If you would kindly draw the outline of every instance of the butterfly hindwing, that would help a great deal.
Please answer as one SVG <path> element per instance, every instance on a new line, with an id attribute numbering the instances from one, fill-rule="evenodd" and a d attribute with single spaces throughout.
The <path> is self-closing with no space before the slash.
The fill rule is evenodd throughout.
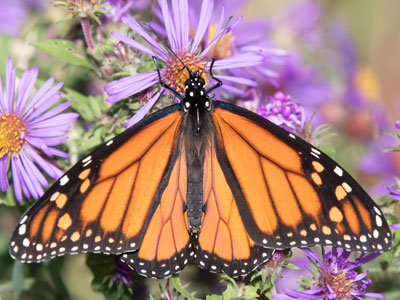
<path id="1" fill-rule="evenodd" d="M 119 254 L 137 250 L 142 242 L 146 229 L 157 207 L 177 158 L 178 136 L 182 119 L 179 105 L 174 105 L 152 115 L 108 142 L 80 161 L 52 186 L 41 199 L 32 206 L 22 217 L 13 234 L 10 245 L 10 255 L 24 262 L 39 262 L 43 260 L 68 253 L 89 252 L 100 252 L 110 254 Z"/>
<path id="2" fill-rule="evenodd" d="M 391 243 L 390 231 L 381 211 L 367 194 L 351 176 L 326 155 L 300 138 L 257 115 L 239 107 L 216 101 L 212 117 L 215 128 L 217 156 L 235 199 L 248 234 L 257 244 L 276 249 L 310 246 L 316 244 L 343 247 L 349 250 L 381 251 L 389 248 Z"/>

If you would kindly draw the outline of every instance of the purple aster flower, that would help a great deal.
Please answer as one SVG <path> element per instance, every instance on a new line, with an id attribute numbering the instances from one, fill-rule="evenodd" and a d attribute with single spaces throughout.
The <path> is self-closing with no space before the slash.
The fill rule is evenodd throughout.
<path id="1" fill-rule="evenodd" d="M 209 25 L 214 5 L 213 0 L 203 0 L 199 19 L 194 36 L 189 33 L 189 7 L 188 0 L 174 0 L 171 7 L 166 0 L 159 0 L 162 16 L 169 45 L 171 49 L 190 70 L 208 69 L 210 64 L 208 60 L 208 54 L 218 40 L 238 26 L 240 20 L 234 21 L 225 28 L 226 20 L 223 12 L 221 12 L 220 19 L 212 39 L 206 47 L 202 48 L 201 43 Z M 149 47 L 142 44 L 118 32 L 112 32 L 114 37 L 134 48 L 155 57 L 165 63 L 161 70 L 161 76 L 170 86 L 180 92 L 184 91 L 184 82 L 188 75 L 182 71 L 182 65 L 177 58 L 168 51 L 139 24 L 132 16 L 126 15 L 120 19 L 127 25 L 147 43 Z M 108 101 L 115 102 L 145 90 L 155 85 L 155 94 L 125 125 L 129 127 L 144 117 L 165 90 L 159 86 L 157 71 L 141 73 L 120 79 L 106 84 L 104 89 L 109 96 Z M 262 63 L 264 57 L 253 51 L 243 51 L 221 59 L 216 60 L 214 66 L 215 71 L 254 66 Z M 217 75 L 224 82 L 247 85 L 256 85 L 253 80 L 241 77 L 225 75 Z M 207 79 L 204 71 L 204 79 Z"/>
<path id="2" fill-rule="evenodd" d="M 308 289 L 304 289 L 300 291 L 291 289 L 283 289 L 285 293 L 272 296 L 272 299 L 277 300 L 300 299 L 331 299 L 344 300 L 363 299 L 363 297 L 369 297 L 377 299 L 386 299 L 384 295 L 376 293 L 367 292 L 367 287 L 372 281 L 364 278 L 368 275 L 368 271 L 361 273 L 356 272 L 355 269 L 379 256 L 379 253 L 363 254 L 354 261 L 349 260 L 351 252 L 338 248 L 333 247 L 327 254 L 322 246 L 322 253 L 323 259 L 320 259 L 316 253 L 309 249 L 303 249 L 307 254 L 313 266 L 313 270 L 312 286 Z"/>
<path id="3" fill-rule="evenodd" d="M 387 190 L 389 191 L 390 196 L 391 196 L 396 199 L 400 200 L 400 190 L 396 188 L 393 186 L 387 186 Z"/>
<path id="4" fill-rule="evenodd" d="M 19 33 L 26 18 L 28 14 L 28 10 L 24 2 L 26 1 L 18 0 L 20 1 L 0 1 L 0 34 L 5 33 L 11 36 L 15 36 Z"/>
<path id="5" fill-rule="evenodd" d="M 10 57 L 6 62 L 5 85 L 4 93 L 0 76 L 0 190 L 4 192 L 10 188 L 7 175 L 10 165 L 15 196 L 18 201 L 22 200 L 22 193 L 28 198 L 32 196 L 37 200 L 43 193 L 43 187 L 47 187 L 48 183 L 39 168 L 55 180 L 64 173 L 61 170 L 43 158 L 42 154 L 49 156 L 69 157 L 66 153 L 53 147 L 67 140 L 66 132 L 79 115 L 75 113 L 60 113 L 69 107 L 71 103 L 67 102 L 54 106 L 62 94 L 58 92 L 64 83 L 59 83 L 52 87 L 55 78 L 48 79 L 30 98 L 39 72 L 37 67 L 25 71 L 21 77 L 17 94 L 15 85 L 16 79 L 16 69 L 12 65 Z"/>
<path id="6" fill-rule="evenodd" d="M 116 259 L 116 264 L 115 262 L 116 268 L 116 273 L 114 277 L 112 277 L 112 281 L 115 282 L 119 280 L 122 280 L 125 285 L 132 285 L 133 283 L 132 278 L 133 274 L 133 270 L 126 264 L 121 261 L 120 259 Z"/>
<path id="7" fill-rule="evenodd" d="M 129 13 L 129 11 L 133 10 L 134 11 L 140 11 L 145 9 L 150 6 L 151 2 L 151 0 L 108 0 L 104 2 L 112 7 L 111 11 L 106 15 L 111 18 L 113 22 L 115 22 L 119 21 L 121 17 Z"/>
<path id="8" fill-rule="evenodd" d="M 394 125 L 396 129 L 400 130 L 400 120 L 397 120 Z"/>
<path id="9" fill-rule="evenodd" d="M 293 133 L 302 133 L 304 125 L 306 120 L 305 113 L 303 106 L 297 103 L 293 103 L 290 96 L 285 94 L 281 92 L 277 92 L 271 97 L 269 97 L 267 104 L 261 104 L 258 109 L 257 113 L 266 118 L 272 122 Z"/>

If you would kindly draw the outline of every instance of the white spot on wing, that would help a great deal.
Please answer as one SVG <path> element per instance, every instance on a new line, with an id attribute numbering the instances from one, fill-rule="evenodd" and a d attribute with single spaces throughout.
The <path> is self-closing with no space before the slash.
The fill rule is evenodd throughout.
<path id="1" fill-rule="evenodd" d="M 379 215 L 381 215 L 381 214 L 380 210 L 376 207 L 374 207 L 375 212 Z"/>
<path id="2" fill-rule="evenodd" d="M 91 160 L 92 156 L 91 158 L 91 155 L 88 156 L 82 160 L 82 163 L 86 163 L 87 161 Z"/>
<path id="3" fill-rule="evenodd" d="M 316 153 L 312 152 L 311 151 L 311 155 L 315 156 L 318 160 L 320 158 Z"/>
<path id="4" fill-rule="evenodd" d="M 20 236 L 21 235 L 24 235 L 26 232 L 26 224 L 22 224 L 19 228 L 18 232 Z"/>
<path id="5" fill-rule="evenodd" d="M 343 177 L 343 170 L 337 166 L 336 166 L 334 170 L 334 171 L 337 175 L 341 177 L 342 175 Z"/>
<path id="6" fill-rule="evenodd" d="M 382 220 L 380 216 L 376 215 L 376 223 L 378 227 L 381 227 L 382 225 Z"/>
<path id="7" fill-rule="evenodd" d="M 26 215 L 25 215 L 20 222 L 20 224 L 22 224 L 27 220 L 28 216 Z"/>
<path id="8" fill-rule="evenodd" d="M 345 182 L 343 182 L 342 185 L 344 189 L 345 189 L 347 193 L 349 193 L 353 190 L 352 189 L 350 186 L 351 185 L 349 185 Z"/>
<path id="9" fill-rule="evenodd" d="M 311 151 L 319 155 L 322 153 L 318 150 L 314 148 L 311 148 Z"/>
<path id="10" fill-rule="evenodd" d="M 61 186 L 63 186 L 69 182 L 69 178 L 66 174 L 65 176 L 61 178 L 60 183 Z"/>
<path id="11" fill-rule="evenodd" d="M 30 244 L 30 242 L 28 238 L 25 238 L 23 241 L 23 246 L 28 247 Z"/>
<path id="12" fill-rule="evenodd" d="M 291 133 L 290 132 L 289 136 L 294 139 L 296 139 L 296 136 Z"/>
<path id="13" fill-rule="evenodd" d="M 106 144 L 106 146 L 110 146 L 113 142 L 112 138 L 111 140 L 109 140 Z"/>

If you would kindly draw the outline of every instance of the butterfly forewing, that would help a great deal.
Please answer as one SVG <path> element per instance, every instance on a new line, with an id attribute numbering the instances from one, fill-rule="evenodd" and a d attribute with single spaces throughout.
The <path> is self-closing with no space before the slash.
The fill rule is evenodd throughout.
<path id="1" fill-rule="evenodd" d="M 311 246 L 317 244 L 342 247 L 349 250 L 374 251 L 381 251 L 389 248 L 391 244 L 391 233 L 380 209 L 354 179 L 331 159 L 310 144 L 259 116 L 251 112 L 235 106 L 220 102 L 214 102 L 215 110 L 213 114 L 213 121 L 216 132 L 216 146 L 217 156 L 235 199 L 248 234 L 257 244 L 276 249 Z"/>
<path id="2" fill-rule="evenodd" d="M 119 254 L 137 250 L 140 246 L 147 227 L 162 194 L 178 155 L 177 148 L 179 131 L 182 118 L 179 106 L 175 105 L 161 111 L 144 120 L 99 148 L 82 160 L 53 185 L 40 200 L 31 207 L 22 217 L 11 239 L 10 250 L 11 256 L 25 262 L 36 262 L 67 253 L 90 252 L 100 252 L 110 254 Z"/>
<path id="3" fill-rule="evenodd" d="M 179 142 L 178 147 L 179 151 L 179 155 L 170 174 L 165 178 L 168 178 L 167 185 L 161 197 L 160 202 L 152 217 L 145 233 L 140 247 L 137 252 L 124 254 L 120 259 L 137 271 L 141 275 L 159 278 L 164 278 L 182 270 L 189 261 L 194 256 L 196 243 L 189 235 L 188 229 L 187 214 L 184 208 L 186 205 L 186 197 L 187 175 L 185 152 L 183 148 L 184 143 Z"/>

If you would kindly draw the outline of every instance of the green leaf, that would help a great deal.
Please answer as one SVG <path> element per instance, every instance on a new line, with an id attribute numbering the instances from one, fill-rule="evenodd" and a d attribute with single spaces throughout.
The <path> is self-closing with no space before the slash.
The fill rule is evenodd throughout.
<path id="1" fill-rule="evenodd" d="M 12 207 L 16 206 L 16 199 L 11 195 L 9 190 L 5 193 L 1 193 L 0 196 L 0 204 L 5 204 L 7 206 Z"/>
<path id="2" fill-rule="evenodd" d="M 23 264 L 18 261 L 14 261 L 13 265 L 11 281 L 12 283 L 12 289 L 15 294 L 17 297 L 15 298 L 19 298 L 24 289 L 24 279 Z"/>
<path id="3" fill-rule="evenodd" d="M 0 286 L 0 294 L 8 292 L 13 292 L 13 286 L 12 281 L 6 281 L 8 282 L 1 283 Z M 33 278 L 25 278 L 23 282 L 23 291 L 25 291 L 30 290 L 33 285 L 35 281 L 35 279 Z"/>
<path id="4" fill-rule="evenodd" d="M 74 43 L 70 41 L 66 40 L 43 40 L 41 41 L 33 42 L 30 44 L 52 55 L 57 58 L 64 60 L 64 61 L 73 65 L 85 67 L 90 69 L 96 71 L 96 69 L 93 64 L 92 64 L 87 60 L 79 47 Z"/>
<path id="5" fill-rule="evenodd" d="M 71 103 L 71 107 L 80 114 L 81 117 L 85 120 L 91 122 L 98 120 L 101 116 L 102 108 L 102 103 L 103 101 L 96 98 L 92 96 L 86 96 L 74 90 L 65 87 L 66 94 L 66 98 L 73 103 Z"/>
<path id="6" fill-rule="evenodd" d="M 384 150 L 382 151 L 385 152 L 400 152 L 400 147 L 390 147 Z"/>
<path id="7" fill-rule="evenodd" d="M 171 280 L 174 287 L 177 291 L 187 299 L 190 300 L 195 300 L 198 299 L 194 297 L 190 292 L 186 290 L 186 287 L 182 285 L 178 276 L 179 275 L 175 275 L 171 277 Z"/>
<path id="8" fill-rule="evenodd" d="M 256 299 L 259 297 L 258 292 L 257 293 L 258 288 L 253 286 L 246 286 L 245 289 L 245 293 L 243 299 L 249 300 Z"/>

